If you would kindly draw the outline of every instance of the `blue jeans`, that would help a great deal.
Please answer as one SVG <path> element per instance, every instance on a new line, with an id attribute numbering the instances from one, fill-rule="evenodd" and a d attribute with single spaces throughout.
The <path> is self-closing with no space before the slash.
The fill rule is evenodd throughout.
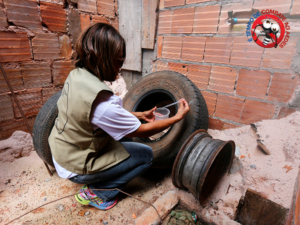
<path id="1" fill-rule="evenodd" d="M 122 189 L 127 183 L 147 170 L 151 166 L 153 158 L 153 153 L 152 148 L 146 145 L 140 143 L 132 142 L 123 142 L 122 138 L 121 143 L 130 154 L 130 157 L 118 164 L 112 167 L 94 174 L 82 175 L 78 175 L 69 179 L 71 181 L 75 183 L 84 184 L 89 184 L 89 189 L 111 189 L 115 188 Z M 108 191 L 102 191 L 92 190 L 96 195 L 104 201 L 108 201 L 114 199 L 119 192 L 118 190 Z"/>

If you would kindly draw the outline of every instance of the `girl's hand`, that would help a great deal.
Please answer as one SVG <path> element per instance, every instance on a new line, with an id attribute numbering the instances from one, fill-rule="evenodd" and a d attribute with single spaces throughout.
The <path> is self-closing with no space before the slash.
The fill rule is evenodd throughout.
<path id="1" fill-rule="evenodd" d="M 187 113 L 188 113 L 190 109 L 188 104 L 185 99 L 180 99 L 180 105 L 176 115 L 177 116 L 179 120 L 183 119 Z"/>
<path id="2" fill-rule="evenodd" d="M 144 111 L 142 116 L 141 119 L 145 120 L 147 122 L 151 122 L 155 121 L 155 116 L 153 112 L 155 111 L 157 107 L 155 107 L 147 111 Z"/>

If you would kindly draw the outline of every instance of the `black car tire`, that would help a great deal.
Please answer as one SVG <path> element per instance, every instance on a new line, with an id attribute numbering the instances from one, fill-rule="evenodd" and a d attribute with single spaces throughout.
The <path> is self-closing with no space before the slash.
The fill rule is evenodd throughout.
<path id="1" fill-rule="evenodd" d="M 58 114 L 57 102 L 61 94 L 61 90 L 47 100 L 40 110 L 35 120 L 32 134 L 34 147 L 37 153 L 41 159 L 49 165 L 53 167 L 54 167 L 53 161 L 52 159 L 52 155 L 49 144 L 48 143 L 48 138 L 51 132 L 53 125 L 54 127 L 55 120 Z"/>
<path id="2" fill-rule="evenodd" d="M 171 71 L 160 71 L 148 75 L 133 86 L 126 94 L 123 100 L 124 108 L 129 111 L 140 112 L 148 110 L 156 106 L 163 106 L 183 98 L 190 104 L 190 110 L 184 119 L 172 126 L 167 133 L 160 138 L 153 140 L 142 138 L 133 138 L 133 141 L 145 144 L 151 147 L 154 153 L 154 157 L 153 168 L 167 168 L 172 166 L 178 152 L 185 141 L 192 133 L 199 129 L 203 129 L 207 130 L 208 126 L 208 111 L 206 103 L 200 91 L 193 82 L 183 75 L 179 73 Z M 175 115 L 178 109 L 178 104 L 169 108 L 173 112 L 170 116 Z"/>

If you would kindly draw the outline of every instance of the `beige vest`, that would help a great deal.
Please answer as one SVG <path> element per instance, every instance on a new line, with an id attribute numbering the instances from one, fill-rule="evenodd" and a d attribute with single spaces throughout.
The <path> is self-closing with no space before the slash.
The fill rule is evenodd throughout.
<path id="1" fill-rule="evenodd" d="M 112 91 L 107 85 L 85 69 L 78 68 L 71 71 L 64 85 L 61 96 L 57 102 L 58 110 L 58 115 L 51 133 L 48 139 L 52 154 L 55 160 L 59 165 L 72 172 L 79 174 L 92 174 L 109 168 L 119 163 L 129 157 L 129 153 L 125 149 L 122 144 L 110 137 L 107 133 L 100 129 L 95 132 L 91 127 L 90 118 L 91 107 L 98 93 L 103 90 Z"/>

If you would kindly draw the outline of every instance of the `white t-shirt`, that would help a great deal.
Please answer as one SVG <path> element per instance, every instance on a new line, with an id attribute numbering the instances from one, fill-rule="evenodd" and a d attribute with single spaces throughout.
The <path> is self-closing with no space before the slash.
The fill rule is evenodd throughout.
<path id="1" fill-rule="evenodd" d="M 142 123 L 135 116 L 123 108 L 123 103 L 121 98 L 107 91 L 102 91 L 97 97 L 94 102 L 93 106 L 91 110 L 91 114 L 90 119 L 93 129 L 96 130 L 100 128 L 110 135 L 113 138 L 118 141 L 119 140 L 138 129 Z M 76 176 L 77 174 L 71 172 L 60 166 L 52 157 L 55 168 L 59 176 L 63 178 L 70 178 Z"/>

